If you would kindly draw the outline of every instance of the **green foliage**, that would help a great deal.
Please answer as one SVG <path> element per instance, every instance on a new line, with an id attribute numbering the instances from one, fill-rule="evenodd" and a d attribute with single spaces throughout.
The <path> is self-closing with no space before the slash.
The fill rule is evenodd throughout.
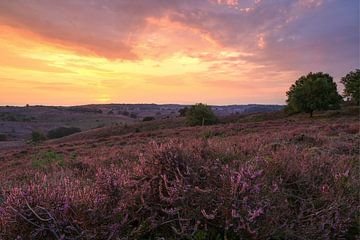
<path id="1" fill-rule="evenodd" d="M 7 141 L 7 135 L 5 134 L 0 133 L 0 141 Z"/>
<path id="2" fill-rule="evenodd" d="M 71 135 L 75 133 L 81 132 L 81 130 L 80 128 L 72 127 L 60 127 L 49 131 L 48 134 L 48 138 L 51 139 L 61 138 L 66 136 Z"/>
<path id="3" fill-rule="evenodd" d="M 214 124 L 218 122 L 217 118 L 209 106 L 205 104 L 199 103 L 192 106 L 191 107 L 186 113 L 186 121 L 187 125 L 191 126 L 202 125 L 210 125 Z"/>
<path id="4" fill-rule="evenodd" d="M 42 141 L 46 140 L 46 138 L 44 134 L 42 132 L 38 131 L 33 131 L 31 135 L 31 138 L 32 142 L 37 143 L 41 142 Z"/>
<path id="5" fill-rule="evenodd" d="M 355 71 L 352 71 L 345 76 L 341 79 L 341 82 L 344 86 L 344 91 L 343 95 L 348 98 L 353 102 L 355 102 L 358 106 L 360 102 L 360 69 L 356 69 Z"/>
<path id="6" fill-rule="evenodd" d="M 328 74 L 320 72 L 316 73 L 311 73 L 311 71 L 308 75 L 300 77 L 290 88 L 290 90 L 286 93 L 288 97 L 286 110 L 291 113 L 303 112 L 310 113 L 310 117 L 315 110 L 325 110 L 338 108 L 342 98 L 337 91 L 336 83 L 334 82 L 332 77 Z"/>
<path id="7" fill-rule="evenodd" d="M 41 152 L 37 154 L 33 157 L 32 163 L 32 167 L 37 169 L 41 169 L 43 170 L 47 169 L 50 164 L 55 163 L 59 166 L 62 167 L 64 166 L 64 159 L 63 155 L 57 153 L 53 151 L 50 150 L 46 152 Z"/>

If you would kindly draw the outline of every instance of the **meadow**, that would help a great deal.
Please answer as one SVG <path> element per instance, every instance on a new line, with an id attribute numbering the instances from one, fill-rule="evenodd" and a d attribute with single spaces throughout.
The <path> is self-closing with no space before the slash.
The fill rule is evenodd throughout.
<path id="1" fill-rule="evenodd" d="M 36 145 L 3 150 L 0 155 L 0 239 L 197 239 L 359 239 L 359 148 L 360 140 L 358 116 L 358 107 L 350 111 L 335 111 L 317 115 L 312 118 L 302 114 L 287 116 L 282 113 L 259 114 L 224 119 L 219 125 L 207 126 L 185 127 L 181 118 L 155 121 L 127 126 L 113 126 L 96 129 Z"/>

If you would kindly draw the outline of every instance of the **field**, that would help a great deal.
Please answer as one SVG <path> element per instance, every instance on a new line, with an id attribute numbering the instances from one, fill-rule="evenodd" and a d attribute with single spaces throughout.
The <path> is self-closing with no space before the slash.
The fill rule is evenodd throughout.
<path id="1" fill-rule="evenodd" d="M 186 127 L 182 118 L 157 120 L 145 123 L 139 122 L 128 126 L 116 125 L 98 128 L 41 144 L 3 149 L 0 154 L 0 239 L 193 239 L 197 240 L 218 239 L 359 239 L 359 191 L 360 187 L 359 170 L 359 146 L 360 142 L 358 109 L 345 112 L 330 112 L 316 115 L 313 119 L 303 115 L 286 116 L 280 113 L 257 114 L 224 118 L 221 124 L 210 126 Z"/>

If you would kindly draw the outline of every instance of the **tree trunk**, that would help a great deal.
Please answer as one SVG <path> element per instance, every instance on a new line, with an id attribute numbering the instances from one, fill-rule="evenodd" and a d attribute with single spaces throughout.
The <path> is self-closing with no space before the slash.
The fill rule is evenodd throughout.
<path id="1" fill-rule="evenodd" d="M 313 110 L 311 110 L 310 113 L 310 118 L 314 117 L 313 116 Z"/>

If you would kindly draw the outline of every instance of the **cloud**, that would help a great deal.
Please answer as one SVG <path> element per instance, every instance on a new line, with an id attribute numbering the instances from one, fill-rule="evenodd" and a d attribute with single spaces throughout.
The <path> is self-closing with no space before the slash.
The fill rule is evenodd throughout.
<path id="1" fill-rule="evenodd" d="M 6 49 L 16 44 L 8 41 L 6 47 L 0 48 L 3 54 L 0 61 L 7 71 L 3 76 L 10 76 L 18 69 L 23 69 L 21 77 L 25 76 L 28 70 L 39 71 L 33 76 L 48 80 L 59 81 L 63 76 L 75 81 L 84 75 L 93 80 L 109 79 L 100 95 L 104 95 L 110 88 L 123 87 L 127 91 L 136 83 L 139 93 L 153 95 L 149 89 L 162 89 L 162 85 L 172 89 L 186 87 L 191 88 L 195 96 L 195 86 L 209 88 L 213 93 L 215 88 L 233 92 L 233 100 L 238 92 L 251 94 L 258 91 L 274 98 L 274 87 L 279 94 L 301 75 L 311 71 L 326 71 L 338 79 L 347 72 L 359 66 L 359 1 L 325 0 L 141 0 L 64 0 L 60 1 L 44 0 L 1 0 L 0 8 L 0 39 L 8 37 L 3 26 L 32 34 L 20 34 L 24 39 L 28 37 L 39 44 L 28 46 L 20 46 L 28 41 L 18 41 L 16 51 Z M 166 91 L 157 97 L 165 98 Z M 120 86 L 120 82 L 128 83 Z"/>

